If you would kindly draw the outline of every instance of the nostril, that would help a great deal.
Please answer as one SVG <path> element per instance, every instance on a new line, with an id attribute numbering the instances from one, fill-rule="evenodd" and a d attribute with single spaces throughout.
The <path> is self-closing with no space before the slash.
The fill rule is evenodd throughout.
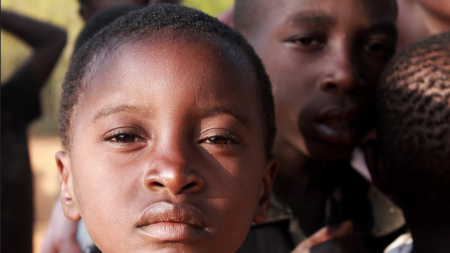
<path id="1" fill-rule="evenodd" d="M 330 84 L 327 84 L 325 88 L 328 90 L 333 90 L 337 89 L 337 85 L 336 85 L 332 83 L 328 83 Z"/>
<path id="2" fill-rule="evenodd" d="M 159 187 L 163 187 L 165 186 L 161 183 L 157 182 L 153 182 L 149 185 L 152 186 Z"/>
<path id="3" fill-rule="evenodd" d="M 194 182 L 190 183 L 182 187 L 183 190 L 188 190 L 196 187 L 198 185 Z"/>

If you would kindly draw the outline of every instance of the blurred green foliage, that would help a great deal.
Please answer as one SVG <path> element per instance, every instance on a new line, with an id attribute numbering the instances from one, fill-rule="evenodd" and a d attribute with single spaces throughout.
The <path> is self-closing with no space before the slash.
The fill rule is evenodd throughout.
<path id="1" fill-rule="evenodd" d="M 68 34 L 68 42 L 58 64 L 41 93 L 43 115 L 31 126 L 31 132 L 35 134 L 55 134 L 57 131 L 57 118 L 60 94 L 61 92 L 61 85 L 71 57 L 75 40 L 83 25 L 82 19 L 78 16 L 78 0 L 1 0 L 1 9 L 11 11 L 64 28 Z M 27 45 L 6 32 L 1 30 L 1 83 L 7 80 L 13 72 L 24 61 L 31 51 Z M 216 16 L 233 5 L 234 0 L 183 0 L 181 4 L 201 10 L 211 15 Z"/>

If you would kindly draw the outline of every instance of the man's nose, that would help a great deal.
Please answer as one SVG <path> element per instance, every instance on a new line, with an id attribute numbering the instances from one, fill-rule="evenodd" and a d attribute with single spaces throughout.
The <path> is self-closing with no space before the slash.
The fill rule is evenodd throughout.
<path id="1" fill-rule="evenodd" d="M 167 143 L 165 147 L 156 147 L 157 151 L 153 155 L 149 169 L 145 176 L 144 183 L 147 188 L 153 192 L 168 191 L 173 195 L 186 194 L 190 194 L 198 192 L 202 189 L 204 184 L 203 180 L 196 169 L 194 158 L 189 159 L 188 148 L 184 145 L 180 143 L 172 143 Z"/>
<path id="2" fill-rule="evenodd" d="M 329 60 L 324 68 L 324 74 L 323 74 L 319 84 L 321 89 L 326 92 L 341 94 L 350 94 L 357 95 L 362 93 L 365 88 L 365 82 L 362 77 L 360 71 L 361 67 L 356 55 L 351 48 L 344 48 L 350 46 L 342 46 L 330 51 Z"/>

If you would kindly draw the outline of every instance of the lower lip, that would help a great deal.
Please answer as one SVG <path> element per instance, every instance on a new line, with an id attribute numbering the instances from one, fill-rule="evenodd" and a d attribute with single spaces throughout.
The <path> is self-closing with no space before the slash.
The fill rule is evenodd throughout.
<path id="1" fill-rule="evenodd" d="M 167 222 L 160 222 L 152 224 L 146 226 L 138 227 L 142 232 L 148 236 L 161 241 L 183 241 L 192 240 L 196 238 L 200 237 L 205 234 L 205 229 L 201 228 L 191 225 L 185 223 Z"/>
<path id="2" fill-rule="evenodd" d="M 357 143 L 357 139 L 360 135 L 361 127 L 352 127 L 344 128 L 331 126 L 320 122 L 315 124 L 318 133 L 321 139 L 333 144 L 348 146 L 349 145 L 354 145 Z"/>

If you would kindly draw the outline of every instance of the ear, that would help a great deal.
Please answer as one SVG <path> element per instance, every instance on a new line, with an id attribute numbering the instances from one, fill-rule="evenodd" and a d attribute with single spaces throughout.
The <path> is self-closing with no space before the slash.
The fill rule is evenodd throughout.
<path id="1" fill-rule="evenodd" d="M 365 142 L 363 146 L 366 162 L 369 170 L 372 177 L 372 183 L 381 191 L 388 196 L 393 196 L 394 192 L 393 188 L 386 171 L 381 161 L 381 157 L 379 151 L 378 142 L 375 129 L 374 127 L 368 134 L 369 137 L 365 137 Z"/>
<path id="2" fill-rule="evenodd" d="M 71 168 L 71 164 L 69 155 L 66 152 L 60 151 L 55 154 L 56 161 L 60 174 L 61 187 L 60 192 L 60 198 L 65 216 L 69 219 L 74 220 L 79 220 L 81 217 L 73 197 L 73 190 Z"/>
<path id="3" fill-rule="evenodd" d="M 254 214 L 253 218 L 253 222 L 257 223 L 261 223 L 267 218 L 270 205 L 271 194 L 273 185 L 278 167 L 278 157 L 272 153 L 267 159 L 264 171 L 262 182 L 258 199 L 257 207 Z"/>

